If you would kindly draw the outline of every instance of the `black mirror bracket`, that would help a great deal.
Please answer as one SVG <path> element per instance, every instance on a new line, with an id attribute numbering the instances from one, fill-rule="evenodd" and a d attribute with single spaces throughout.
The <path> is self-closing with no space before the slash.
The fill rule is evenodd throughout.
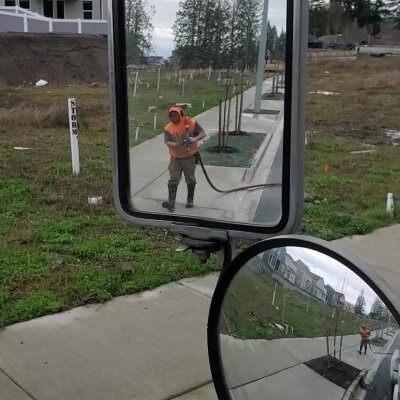
<path id="1" fill-rule="evenodd" d="M 198 257 L 200 261 L 204 263 L 208 261 L 211 255 L 215 254 L 219 255 L 221 268 L 221 277 L 233 260 L 233 251 L 232 240 L 228 237 L 227 232 L 223 231 L 215 230 L 204 228 L 181 225 L 173 225 L 169 232 L 181 235 L 181 243 L 186 250 L 190 250 Z"/>

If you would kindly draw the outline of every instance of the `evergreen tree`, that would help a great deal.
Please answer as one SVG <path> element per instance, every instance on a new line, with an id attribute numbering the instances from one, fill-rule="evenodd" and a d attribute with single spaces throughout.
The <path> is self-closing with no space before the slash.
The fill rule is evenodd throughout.
<path id="1" fill-rule="evenodd" d="M 366 301 L 365 300 L 364 294 L 364 290 L 362 290 L 356 301 L 354 309 L 354 311 L 356 314 L 363 315 L 365 310 Z"/>
<path id="2" fill-rule="evenodd" d="M 329 21 L 329 4 L 324 0 L 310 0 L 309 5 L 309 33 L 318 38 L 318 37 L 323 36 L 329 33 L 328 29 Z"/>
<path id="3" fill-rule="evenodd" d="M 384 307 L 385 307 L 382 301 L 377 297 L 376 297 L 371 307 L 370 315 L 369 313 L 370 318 L 378 320 L 379 318 L 380 320 L 382 316 L 384 311 Z"/>
<path id="4" fill-rule="evenodd" d="M 174 34 L 175 47 L 182 67 L 206 67 L 212 64 L 214 68 L 228 67 L 236 65 L 246 59 L 245 63 L 251 60 L 254 65 L 257 45 L 260 15 L 260 0 L 184 0 L 179 3 L 179 8 L 173 28 Z"/>
<path id="5" fill-rule="evenodd" d="M 143 63 L 146 57 L 152 49 L 151 43 L 153 27 L 151 20 L 154 14 L 154 7 L 148 4 L 148 0 L 125 0 L 126 14 L 125 13 L 126 35 L 127 59 L 128 63 Z"/>

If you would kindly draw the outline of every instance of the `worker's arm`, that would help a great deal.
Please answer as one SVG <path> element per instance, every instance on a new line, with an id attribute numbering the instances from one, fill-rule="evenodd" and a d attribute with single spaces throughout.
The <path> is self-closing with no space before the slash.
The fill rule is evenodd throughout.
<path id="1" fill-rule="evenodd" d="M 194 143 L 199 141 L 205 138 L 206 136 L 206 134 L 202 127 L 200 126 L 198 122 L 196 122 L 195 128 L 193 134 L 194 135 L 190 137 L 191 142 Z"/>
<path id="2" fill-rule="evenodd" d="M 173 148 L 180 147 L 181 145 L 182 144 L 175 142 L 171 141 L 167 141 L 165 142 L 167 146 Z"/>
<path id="3" fill-rule="evenodd" d="M 165 131 L 164 132 L 164 138 L 165 142 L 168 147 L 173 148 L 180 147 L 182 144 L 180 142 L 176 142 L 173 137 L 169 132 Z"/>

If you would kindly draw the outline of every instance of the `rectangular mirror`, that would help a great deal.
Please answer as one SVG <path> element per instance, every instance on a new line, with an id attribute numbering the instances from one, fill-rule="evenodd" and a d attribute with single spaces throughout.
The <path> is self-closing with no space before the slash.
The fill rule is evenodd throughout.
<path id="1" fill-rule="evenodd" d="M 165 221 L 251 232 L 262 232 L 291 230 L 299 219 L 302 201 L 302 148 L 304 144 L 304 112 L 300 112 L 304 72 L 300 67 L 301 39 L 306 36 L 307 27 L 301 28 L 304 18 L 301 6 L 294 7 L 293 1 L 264 0 L 160 0 L 156 2 L 125 0 L 122 5 L 113 4 L 113 34 L 111 39 L 115 72 L 111 75 L 114 82 L 115 116 L 114 132 L 116 136 L 117 188 L 125 219 L 140 223 L 161 225 Z"/>

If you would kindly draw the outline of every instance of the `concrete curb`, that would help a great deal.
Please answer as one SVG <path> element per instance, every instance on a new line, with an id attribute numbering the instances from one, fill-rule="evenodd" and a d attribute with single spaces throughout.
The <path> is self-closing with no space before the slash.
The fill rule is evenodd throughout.
<path id="1" fill-rule="evenodd" d="M 366 369 L 362 369 L 350 386 L 343 395 L 342 400 L 350 400 L 354 398 L 354 393 L 355 395 L 356 391 L 360 385 L 360 383 L 367 373 L 367 371 Z"/>
<path id="2" fill-rule="evenodd" d="M 284 109 L 282 109 L 277 116 L 275 123 L 271 132 L 267 133 L 266 137 L 255 157 L 251 166 L 247 168 L 244 174 L 242 181 L 248 182 L 252 181 L 261 163 L 271 141 L 272 137 L 275 133 L 280 123 L 280 122 L 284 115 Z"/>

